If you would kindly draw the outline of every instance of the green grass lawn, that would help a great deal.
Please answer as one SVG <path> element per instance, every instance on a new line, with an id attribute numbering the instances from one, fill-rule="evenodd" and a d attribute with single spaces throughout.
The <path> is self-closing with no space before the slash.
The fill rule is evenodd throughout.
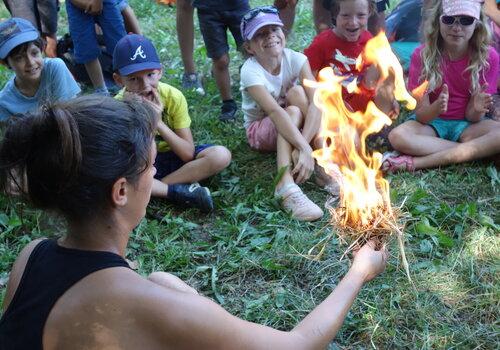
<path id="1" fill-rule="evenodd" d="M 131 236 L 126 258 L 137 263 L 139 273 L 146 275 L 156 270 L 173 272 L 207 296 L 213 298 L 231 312 L 247 320 L 286 330 L 290 329 L 332 290 L 349 267 L 349 261 L 339 259 L 346 247 L 334 238 L 327 243 L 326 253 L 320 261 L 311 261 L 302 256 L 333 231 L 327 215 L 316 223 L 300 223 L 286 216 L 272 197 L 275 168 L 274 156 L 254 152 L 247 146 L 241 114 L 238 123 L 224 124 L 218 123 L 219 99 L 201 37 L 197 31 L 195 57 L 199 69 L 203 74 L 207 93 L 203 98 L 193 93 L 186 93 L 197 143 L 208 142 L 225 145 L 233 152 L 233 161 L 227 170 L 206 183 L 212 191 L 217 209 L 207 217 L 194 210 L 181 211 L 160 200 L 152 200 L 145 218 Z M 500 345 L 499 327 L 500 207 L 500 179 L 496 168 L 491 163 L 481 162 L 448 167 L 444 169 L 389 176 L 394 206 L 401 206 L 404 212 L 406 251 L 414 286 L 409 283 L 402 269 L 396 242 L 391 243 L 391 257 L 386 272 L 364 288 L 348 315 L 344 325 L 331 348 L 494 349 Z M 2 300 L 8 274 L 20 249 L 33 238 L 63 234 L 63 226 L 59 220 L 4 197 L 0 197 L 0 277 Z M 145 34 L 154 41 L 165 67 L 164 81 L 179 87 L 182 68 L 175 31 L 175 8 L 162 7 L 149 0 L 130 0 Z M 313 40 L 313 30 L 310 1 L 301 1 L 289 47 L 301 51 Z M 239 102 L 238 69 L 243 59 L 233 50 L 231 67 L 234 95 Z M 327 195 L 310 182 L 303 189 L 318 203 L 324 203 Z M 0 86 L 4 83 L 10 73 L 4 68 L 0 68 Z M 65 14 L 62 8 L 60 34 L 65 32 Z M 0 17 L 8 17 L 3 4 L 0 8 Z M 250 3 L 256 5 L 272 2 L 259 0 Z"/>

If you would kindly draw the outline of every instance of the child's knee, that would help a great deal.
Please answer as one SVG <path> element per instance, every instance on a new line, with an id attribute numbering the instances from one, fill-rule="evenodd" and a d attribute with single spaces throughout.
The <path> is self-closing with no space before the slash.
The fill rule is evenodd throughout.
<path id="1" fill-rule="evenodd" d="M 404 146 L 406 137 L 407 137 L 406 133 L 403 126 L 401 125 L 389 131 L 388 137 L 389 141 L 393 148 L 397 149 L 398 150 L 402 147 Z"/>
<path id="2" fill-rule="evenodd" d="M 289 106 L 285 109 L 290 118 L 294 124 L 295 126 L 299 127 L 302 125 L 303 121 L 303 116 L 300 109 L 296 106 L 292 105 L 293 106 Z"/>
<path id="3" fill-rule="evenodd" d="M 217 172 L 224 169 L 230 164 L 232 156 L 230 151 L 226 147 L 222 146 L 213 146 L 209 148 L 210 150 L 209 156 L 210 160 L 210 164 L 213 170 Z"/>
<path id="4" fill-rule="evenodd" d="M 228 54 L 225 54 L 220 57 L 216 59 L 213 59 L 213 65 L 215 69 L 219 70 L 223 70 L 228 69 L 230 60 Z"/>
<path id="5" fill-rule="evenodd" d="M 288 91 L 286 95 L 286 100 L 289 105 L 300 105 L 308 102 L 308 100 L 307 96 L 303 87 L 299 85 L 297 85 L 288 90 Z"/>

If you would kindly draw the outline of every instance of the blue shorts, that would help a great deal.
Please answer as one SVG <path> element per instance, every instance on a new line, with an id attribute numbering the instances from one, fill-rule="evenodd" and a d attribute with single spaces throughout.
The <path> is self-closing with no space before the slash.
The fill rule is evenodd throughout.
<path id="1" fill-rule="evenodd" d="M 470 126 L 472 123 L 466 120 L 451 120 L 445 119 L 437 118 L 426 124 L 431 126 L 440 138 L 448 140 L 455 142 L 459 141 L 460 137 L 466 128 Z M 416 117 L 413 113 L 408 120 L 416 120 Z"/>
<path id="2" fill-rule="evenodd" d="M 172 151 L 168 151 L 164 152 L 158 152 L 155 161 L 154 166 L 156 167 L 157 171 L 154 177 L 160 180 L 185 165 L 186 163 L 180 158 Z M 213 146 L 212 144 L 202 144 L 204 145 L 195 146 L 194 157 L 195 159 L 201 151 Z"/>
<path id="3" fill-rule="evenodd" d="M 75 6 L 68 0 L 66 4 L 70 33 L 73 40 L 75 62 L 82 64 L 87 63 L 99 57 L 101 53 L 101 49 L 99 46 L 95 29 L 95 23 L 99 24 L 102 29 L 107 53 L 112 55 L 117 42 L 126 34 L 122 17 L 117 5 L 116 0 L 103 0 L 103 6 L 102 13 L 97 16 L 92 16 Z"/>
<path id="4" fill-rule="evenodd" d="M 198 8 L 197 10 L 200 28 L 207 52 L 207 56 L 213 59 L 217 59 L 221 57 L 229 51 L 229 47 L 227 35 L 227 30 L 229 29 L 236 43 L 238 49 L 242 46 L 243 42 L 240 29 L 240 25 L 243 15 L 251 8 L 246 6 L 234 10 L 220 11 L 207 10 Z"/>

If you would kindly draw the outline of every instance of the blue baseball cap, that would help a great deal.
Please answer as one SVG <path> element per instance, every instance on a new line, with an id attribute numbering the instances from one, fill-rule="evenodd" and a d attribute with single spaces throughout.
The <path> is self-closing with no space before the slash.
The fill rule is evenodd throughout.
<path id="1" fill-rule="evenodd" d="M 128 34 L 118 41 L 113 53 L 113 69 L 119 72 L 120 75 L 125 76 L 140 71 L 154 69 L 161 69 L 162 67 L 155 48 L 151 41 L 142 35 L 134 34 Z"/>
<path id="2" fill-rule="evenodd" d="M 14 48 L 22 44 L 38 39 L 40 35 L 37 29 L 26 19 L 14 17 L 0 23 L 0 59 L 4 60 Z"/>

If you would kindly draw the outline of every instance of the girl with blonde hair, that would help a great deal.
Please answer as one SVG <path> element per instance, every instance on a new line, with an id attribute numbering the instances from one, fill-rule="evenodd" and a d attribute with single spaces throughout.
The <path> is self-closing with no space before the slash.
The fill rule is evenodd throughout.
<path id="1" fill-rule="evenodd" d="M 398 153 L 389 155 L 383 163 L 383 168 L 390 172 L 401 170 L 413 171 L 419 169 L 435 167 L 483 158 L 500 152 L 500 121 L 484 118 L 492 106 L 492 94 L 496 92 L 497 85 L 499 56 L 495 49 L 490 46 L 491 37 L 481 9 L 482 1 L 476 0 L 439 0 L 427 11 L 423 45 L 416 49 L 412 56 L 409 77 L 409 90 L 412 90 L 427 80 L 429 84 L 426 92 L 418 102 L 415 114 L 409 120 L 392 130 L 389 136 L 390 143 Z"/>

